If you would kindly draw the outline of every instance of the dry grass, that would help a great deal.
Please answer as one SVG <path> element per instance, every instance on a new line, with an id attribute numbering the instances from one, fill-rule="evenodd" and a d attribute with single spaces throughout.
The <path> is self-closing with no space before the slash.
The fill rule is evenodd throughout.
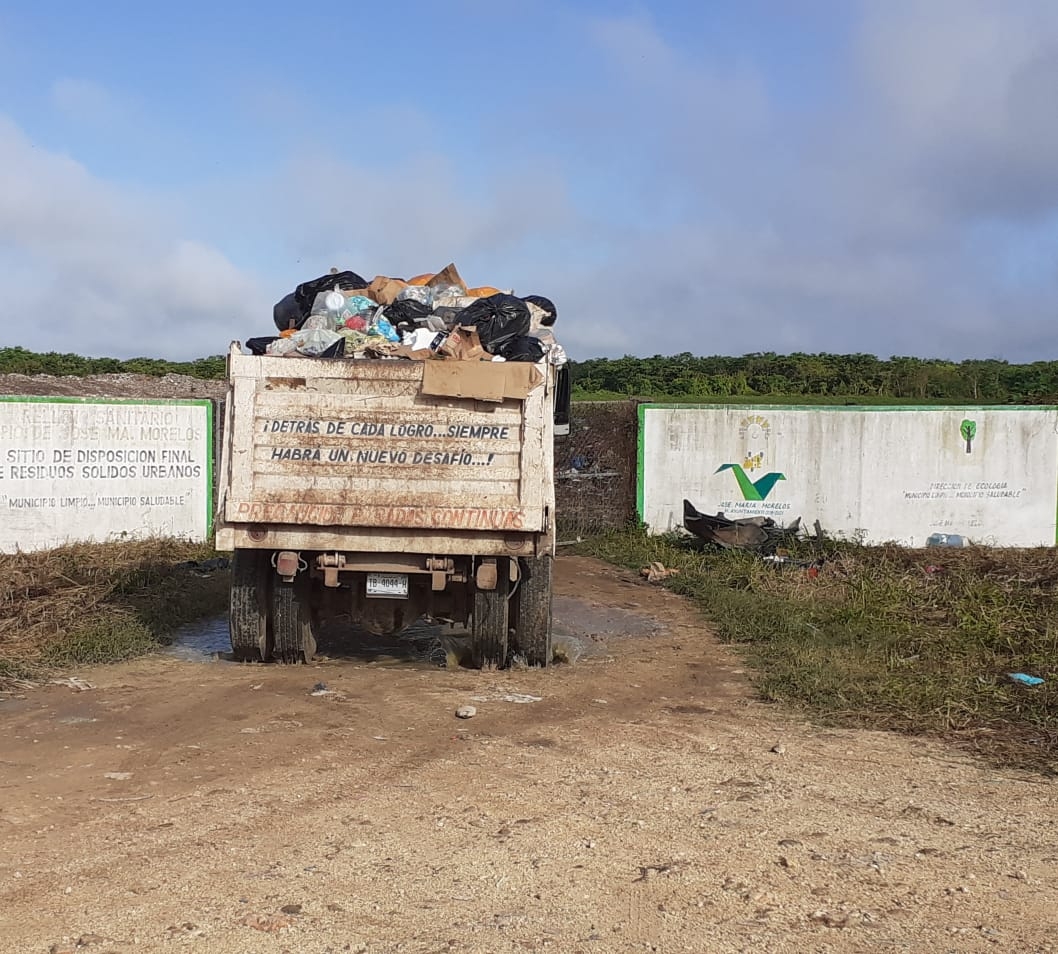
<path id="1" fill-rule="evenodd" d="M 164 540 L 150 540 L 102 544 L 79 544 L 43 552 L 0 555 L 0 680 L 31 678 L 47 670 L 71 664 L 106 662 L 136 656 L 155 648 L 177 626 L 192 619 L 222 611 L 227 601 L 228 574 L 220 571 L 204 577 L 178 565 L 184 562 L 208 558 L 212 553 L 207 547 Z"/>
<path id="2" fill-rule="evenodd" d="M 800 706 L 828 722 L 943 735 L 1007 763 L 1058 771 L 1058 555 L 1053 550 L 868 548 L 830 542 L 802 544 L 792 556 L 805 563 L 821 556 L 826 560 L 817 577 L 793 563 L 779 568 L 746 553 L 701 551 L 673 537 L 650 537 L 631 531 L 592 541 L 589 551 L 634 569 L 658 560 L 682 572 L 662 585 L 693 598 L 712 620 L 721 638 L 739 644 L 756 670 L 755 683 L 763 699 Z M 1031 688 L 1010 681 L 1014 671 L 1044 678 L 1044 685 Z"/>

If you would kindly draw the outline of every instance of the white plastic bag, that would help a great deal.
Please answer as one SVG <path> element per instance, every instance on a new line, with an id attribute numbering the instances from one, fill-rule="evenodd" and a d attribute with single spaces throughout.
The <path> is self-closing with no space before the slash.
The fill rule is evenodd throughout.
<path id="1" fill-rule="evenodd" d="M 303 329 L 291 336 L 290 341 L 294 342 L 297 350 L 300 354 L 312 357 L 319 356 L 342 337 L 335 332 L 327 329 Z"/>

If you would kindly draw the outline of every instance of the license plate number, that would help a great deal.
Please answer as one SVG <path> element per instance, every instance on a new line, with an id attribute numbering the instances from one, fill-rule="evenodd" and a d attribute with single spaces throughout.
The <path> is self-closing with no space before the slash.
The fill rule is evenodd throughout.
<path id="1" fill-rule="evenodd" d="M 371 597 L 394 598 L 404 598 L 408 596 L 409 586 L 407 574 L 380 573 L 368 573 L 366 584 L 366 596 Z"/>

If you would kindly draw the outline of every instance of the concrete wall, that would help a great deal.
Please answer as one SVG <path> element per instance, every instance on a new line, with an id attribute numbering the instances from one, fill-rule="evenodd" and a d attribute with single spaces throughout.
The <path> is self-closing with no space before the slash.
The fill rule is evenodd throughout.
<path id="1" fill-rule="evenodd" d="M 829 534 L 863 537 L 866 543 L 893 541 L 922 547 L 932 533 L 960 534 L 975 542 L 1000 546 L 1055 545 L 1058 502 L 1058 410 L 1052 407 L 1010 408 L 819 408 L 641 405 L 640 410 L 639 515 L 654 532 L 682 526 L 682 502 L 685 497 L 701 511 L 736 517 L 764 514 L 785 525 L 800 516 L 810 528 L 816 519 Z"/>
<path id="2" fill-rule="evenodd" d="M 212 404 L 208 401 L 141 401 L 112 399 L 16 397 L 0 396 L 0 552 L 40 550 L 68 543 L 160 536 L 206 541 L 212 522 Z"/>

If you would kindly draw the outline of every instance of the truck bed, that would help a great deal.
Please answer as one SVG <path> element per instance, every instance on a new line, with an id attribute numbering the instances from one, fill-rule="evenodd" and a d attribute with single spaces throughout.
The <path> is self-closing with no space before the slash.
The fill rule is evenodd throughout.
<path id="1" fill-rule="evenodd" d="M 325 359 L 247 356 L 234 347 L 229 356 L 229 387 L 220 479 L 218 545 L 228 548 L 250 528 L 271 525 L 316 529 L 319 541 L 340 537 L 342 528 L 362 530 L 361 537 L 399 539 L 404 531 L 483 533 L 539 533 L 548 529 L 553 507 L 551 377 L 546 366 L 437 361 Z"/>

